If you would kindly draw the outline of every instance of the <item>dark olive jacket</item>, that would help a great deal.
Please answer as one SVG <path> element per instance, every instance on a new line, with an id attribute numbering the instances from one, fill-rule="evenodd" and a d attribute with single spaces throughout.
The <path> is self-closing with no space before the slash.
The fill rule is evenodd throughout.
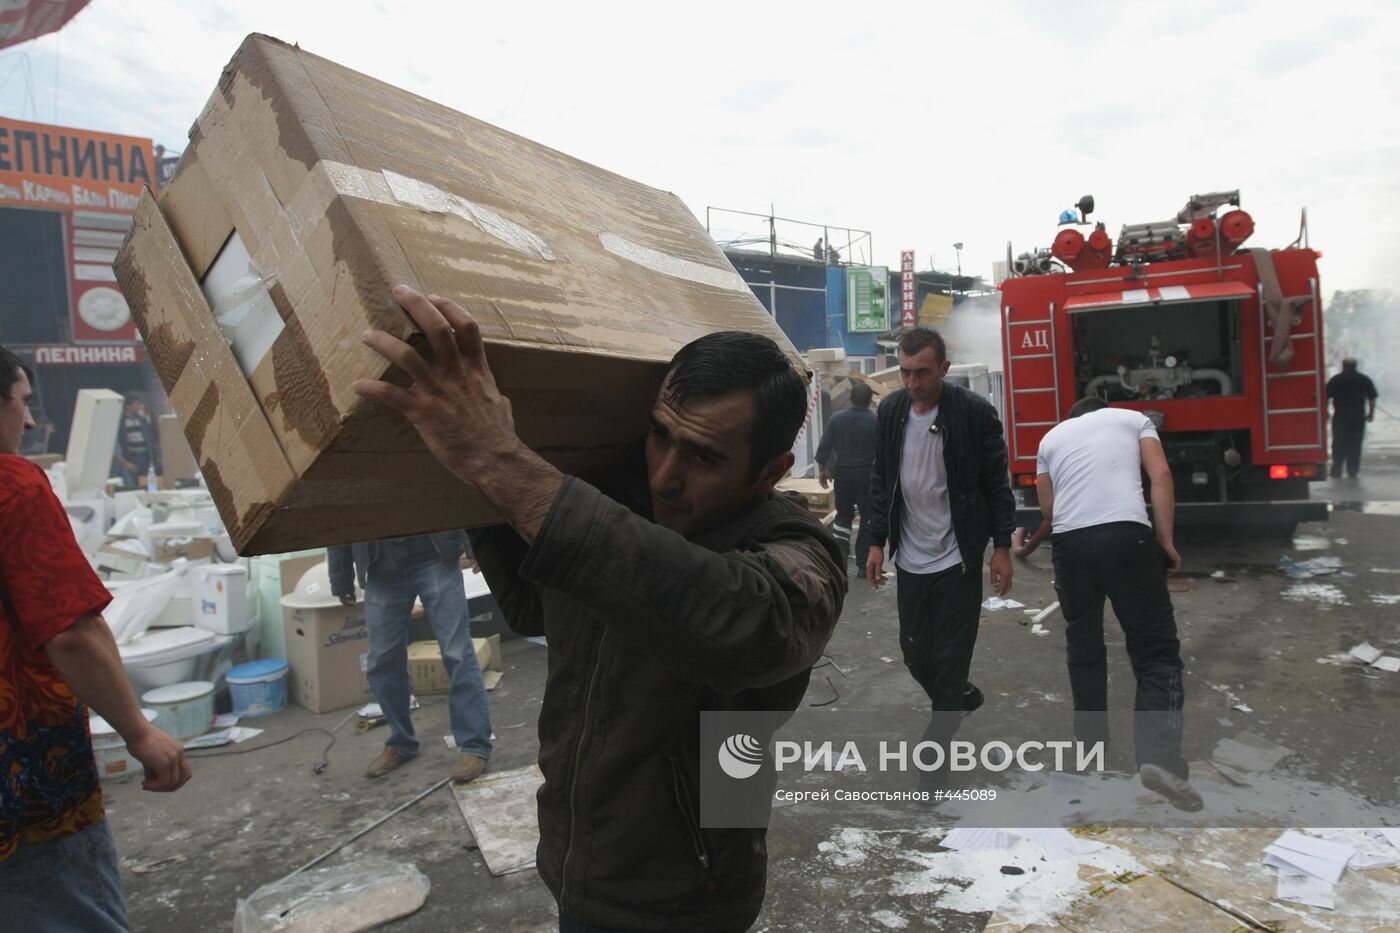
<path id="1" fill-rule="evenodd" d="M 774 494 L 731 522 L 691 540 L 652 522 L 639 502 L 630 509 L 579 479 L 566 478 L 533 545 L 505 525 L 471 531 L 474 553 L 509 624 L 522 633 L 547 635 L 547 678 L 539 720 L 540 766 L 538 870 L 565 914 L 591 924 L 632 930 L 739 931 L 750 927 L 762 906 L 766 874 L 765 830 L 701 828 L 698 821 L 700 757 L 698 730 L 703 710 L 795 710 L 836 623 L 847 589 L 835 540 L 803 507 Z"/>

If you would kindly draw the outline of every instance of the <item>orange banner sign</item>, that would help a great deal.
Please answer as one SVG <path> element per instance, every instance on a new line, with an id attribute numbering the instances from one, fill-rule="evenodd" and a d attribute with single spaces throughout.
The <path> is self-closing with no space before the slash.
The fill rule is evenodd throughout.
<path id="1" fill-rule="evenodd" d="M 153 145 L 150 139 L 91 132 L 77 129 L 0 119 L 0 206 L 61 210 L 134 212 L 143 186 L 155 187 Z"/>

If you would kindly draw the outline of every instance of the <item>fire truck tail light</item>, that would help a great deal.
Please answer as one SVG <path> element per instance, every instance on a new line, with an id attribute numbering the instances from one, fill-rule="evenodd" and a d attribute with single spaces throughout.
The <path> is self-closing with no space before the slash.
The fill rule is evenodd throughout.
<path id="1" fill-rule="evenodd" d="M 1269 477 L 1276 480 L 1289 478 L 1290 472 L 1288 465 L 1276 464 L 1269 467 Z"/>
<path id="2" fill-rule="evenodd" d="M 1309 464 L 1292 467 L 1291 476 L 1311 479 L 1318 478 L 1321 474 L 1319 466 L 1315 464 Z"/>
<path id="3" fill-rule="evenodd" d="M 1036 474 L 1019 474 L 1017 477 L 1017 484 L 1022 487 L 1028 487 L 1036 485 L 1038 477 Z"/>

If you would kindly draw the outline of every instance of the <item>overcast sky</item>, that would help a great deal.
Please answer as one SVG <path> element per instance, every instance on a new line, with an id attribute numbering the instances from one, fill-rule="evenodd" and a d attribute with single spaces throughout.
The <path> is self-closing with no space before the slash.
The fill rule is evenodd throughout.
<path id="1" fill-rule="evenodd" d="M 875 261 L 896 266 L 900 248 L 917 249 L 920 267 L 954 268 L 953 242 L 962 241 L 964 271 L 987 275 L 1009 238 L 1019 250 L 1050 244 L 1058 211 L 1090 192 L 1107 227 L 1170 218 L 1190 194 L 1237 187 L 1258 228 L 1251 245 L 1282 247 L 1296 236 L 1299 207 L 1308 206 L 1313 247 L 1323 251 L 1323 290 L 1400 285 L 1400 4 L 1389 2 L 1253 2 L 809 3 L 347 2 L 311 0 L 96 0 L 60 33 L 0 53 L 0 115 L 153 138 L 176 151 L 244 34 L 261 31 L 624 175 L 678 193 L 703 222 L 707 205 L 753 211 L 872 231 Z"/>

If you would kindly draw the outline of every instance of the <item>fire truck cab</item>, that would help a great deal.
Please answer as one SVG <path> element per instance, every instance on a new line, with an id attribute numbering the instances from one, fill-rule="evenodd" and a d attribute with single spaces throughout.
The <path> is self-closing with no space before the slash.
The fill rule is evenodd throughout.
<path id="1" fill-rule="evenodd" d="M 1008 258 L 1009 276 L 1000 286 L 1005 380 L 1005 417 L 1013 485 L 1023 493 L 1019 522 L 1033 529 L 1041 521 L 1035 490 L 1037 444 L 1080 397 L 1097 396 L 1115 406 L 1144 411 L 1157 427 L 1175 478 L 1177 524 L 1250 525 L 1258 530 L 1290 535 L 1298 522 L 1326 519 L 1327 503 L 1309 500 L 1309 482 L 1326 477 L 1324 348 L 1317 257 L 1307 243 L 1305 213 L 1297 243 L 1279 250 L 1242 248 L 1253 231 L 1253 219 L 1239 208 L 1238 191 L 1193 196 L 1173 220 L 1124 226 L 1115 244 L 1100 223 L 1090 227 L 1091 196 L 1061 215 L 1061 227 L 1051 247 Z"/>

